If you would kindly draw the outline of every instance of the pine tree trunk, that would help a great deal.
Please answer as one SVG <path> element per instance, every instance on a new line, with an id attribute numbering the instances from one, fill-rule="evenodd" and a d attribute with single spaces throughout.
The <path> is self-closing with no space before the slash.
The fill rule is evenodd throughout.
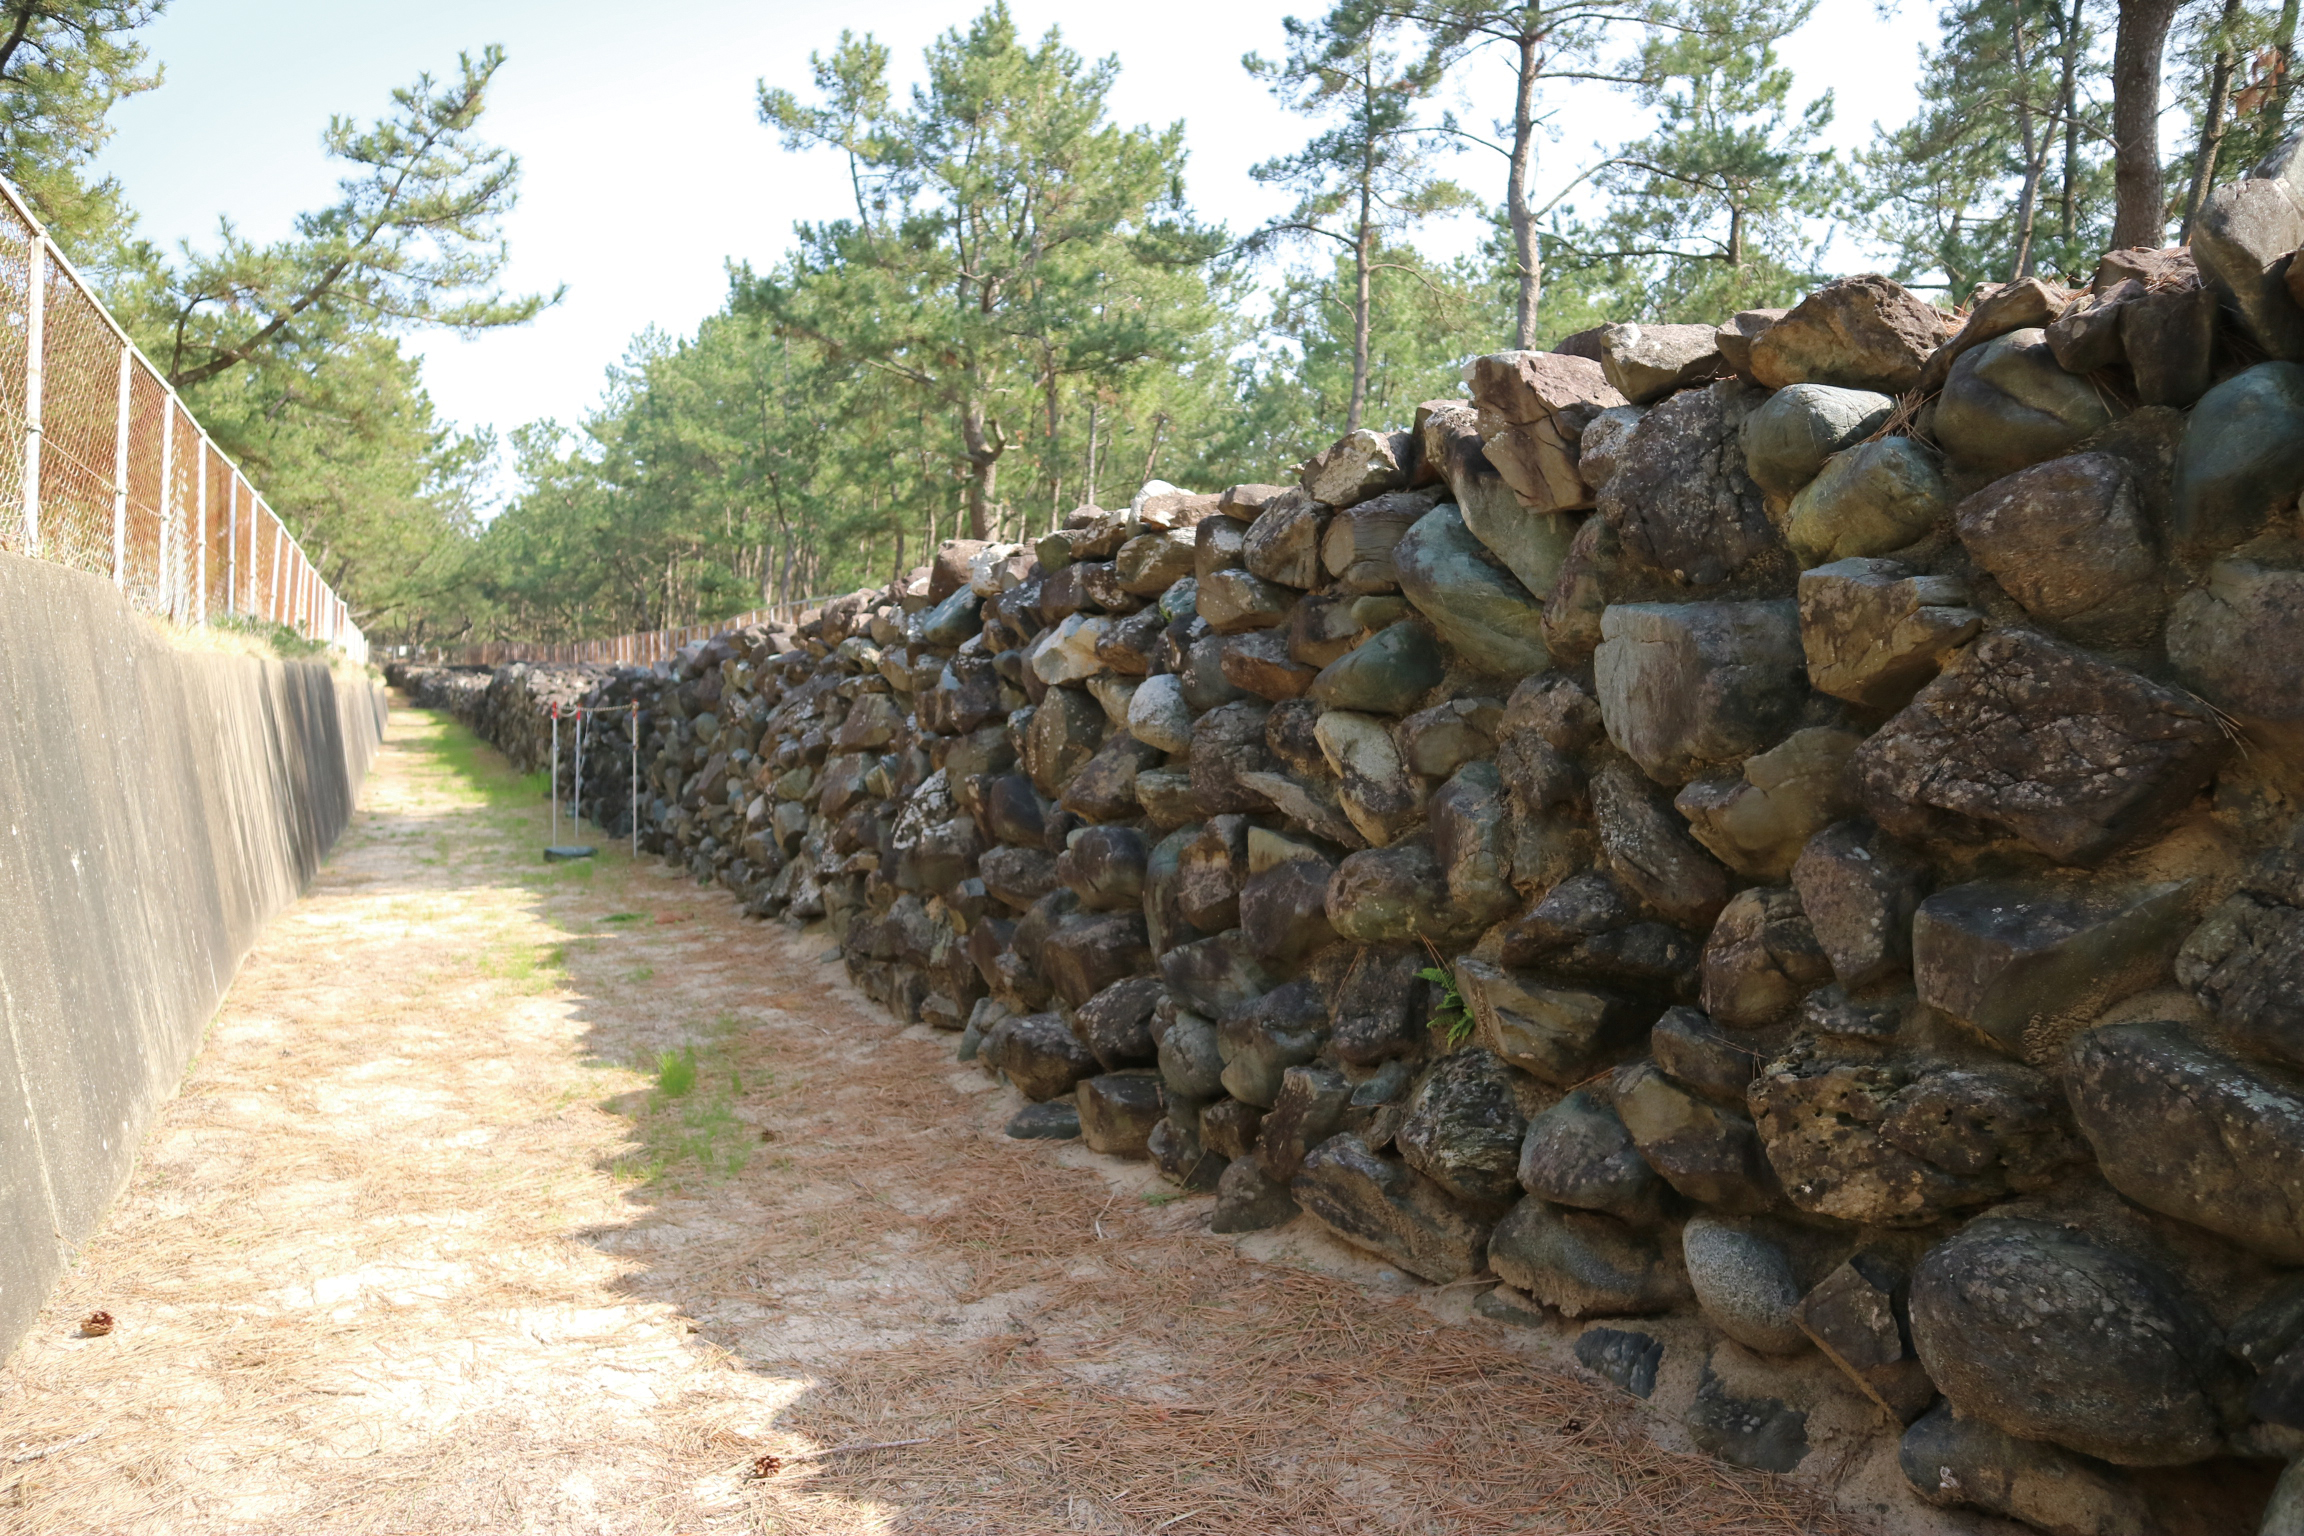
<path id="1" fill-rule="evenodd" d="M 2166 208 L 2157 130 L 2161 68 L 2165 42 L 2179 0 L 2120 0 L 2114 55 L 2112 128 L 2115 145 L 2115 213 L 2110 243 L 2114 248 L 2159 247 L 2165 238 Z"/>
<path id="2" fill-rule="evenodd" d="M 963 406 L 961 413 L 962 434 L 971 470 L 968 480 L 966 504 L 968 539 L 986 540 L 990 510 L 996 501 L 999 460 L 1006 446 L 995 423 L 989 425 L 980 399 L 969 398 Z"/>
<path id="3" fill-rule="evenodd" d="M 2180 242 L 2187 242 L 2205 196 L 2212 185 L 2225 127 L 2225 118 L 2236 59 L 2230 30 L 2240 15 L 2241 0 L 2227 0 L 2220 20 L 2225 33 L 2214 54 L 2194 168 L 2181 227 Z"/>
<path id="4" fill-rule="evenodd" d="M 2023 155 L 2023 171 L 2018 210 L 2018 242 L 2007 281 L 2014 282 L 2032 274 L 2033 264 L 2032 246 L 2045 158 L 2041 151 L 2029 94 L 2029 64 L 2021 12 L 2017 14 L 2011 40 L 2019 86 L 2015 104 L 2018 129 Z"/>
<path id="5" fill-rule="evenodd" d="M 2060 111 L 2064 128 L 2063 161 L 2060 195 L 2060 232 L 2067 254 L 2077 236 L 2077 205 L 2076 174 L 2079 149 L 2079 126 L 2077 110 L 2078 62 L 2084 0 L 2073 0 L 2062 38 Z"/>
<path id="6" fill-rule="evenodd" d="M 1524 351 L 1537 348 L 1537 320 L 1542 294 L 1541 254 L 1529 201 L 1529 185 L 1535 161 L 1535 104 L 1537 89 L 1538 55 L 1534 36 L 1523 36 L 1519 43 L 1519 69 L 1507 195 L 1508 215 L 1517 265 L 1516 346 Z"/>
<path id="7" fill-rule="evenodd" d="M 1373 145 L 1364 151 L 1360 191 L 1360 213 L 1354 243 L 1355 295 L 1352 311 L 1354 327 L 1353 371 L 1345 432 L 1349 433 L 1360 428 L 1366 398 L 1369 370 L 1372 289 L 1371 282 L 1373 198 Z"/>

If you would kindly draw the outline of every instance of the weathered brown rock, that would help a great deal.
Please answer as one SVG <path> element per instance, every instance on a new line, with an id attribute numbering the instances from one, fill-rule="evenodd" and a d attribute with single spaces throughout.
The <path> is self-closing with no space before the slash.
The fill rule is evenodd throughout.
<path id="1" fill-rule="evenodd" d="M 1636 1037 L 1654 1008 L 1643 1013 L 1630 999 L 1596 988 L 1558 984 L 1538 975 L 1510 970 L 1467 956 L 1456 962 L 1455 973 L 1460 993 L 1473 1018 L 1478 1041 L 1499 1058 L 1546 1081 L 1565 1086 L 1581 1080 L 1593 1067 Z"/>
<path id="2" fill-rule="evenodd" d="M 1823 830 L 1806 843 L 1790 875 L 1817 940 L 1843 987 L 1860 990 L 1888 981 L 1910 966 L 1912 921 L 1924 890 L 1926 868 L 1911 852 L 1866 823 L 1849 820 Z"/>
<path id="3" fill-rule="evenodd" d="M 1855 1255 L 1804 1296 L 1796 1313 L 1798 1326 L 1865 1394 L 1900 1423 L 1910 1423 L 1928 1408 L 1938 1395 L 1910 1345 L 1908 1327 L 1899 1319 L 1897 1302 L 1905 1277 L 1883 1256 L 1867 1251 Z"/>
<path id="4" fill-rule="evenodd" d="M 1961 501 L 1953 515 L 1960 538 L 1977 561 L 2026 610 L 2069 638 L 2094 646 L 2136 646 L 2155 634 L 2167 606 L 2159 582 L 2165 562 L 2128 469 L 2110 454 L 2082 453 L 2055 459 L 2004 477 Z"/>
<path id="5" fill-rule="evenodd" d="M 1242 545 L 1242 562 L 1249 572 L 1268 581 L 1300 590 L 1320 584 L 1320 552 L 1329 516 L 1326 506 L 1301 495 L 1276 499 L 1248 527 Z"/>
<path id="6" fill-rule="evenodd" d="M 1215 633 L 1225 635 L 1285 626 L 1296 597 L 1295 591 L 1236 568 L 1216 571 L 1197 581 L 1197 611 Z"/>
<path id="7" fill-rule="evenodd" d="M 1440 1187 L 1402 1162 L 1378 1156 L 1351 1134 L 1339 1134 L 1313 1150 L 1291 1184 L 1291 1193 L 1303 1208 L 1345 1240 L 1377 1252 L 1398 1267 L 1437 1283 L 1451 1283 L 1479 1271 L 1486 1256 L 1490 1225 L 1457 1205 Z"/>
<path id="8" fill-rule="evenodd" d="M 1311 500 L 1333 506 L 1348 506 L 1407 484 L 1413 465 L 1414 443 L 1410 433 L 1385 434 L 1361 427 L 1305 462 L 1298 483 Z"/>
<path id="9" fill-rule="evenodd" d="M 1676 391 L 1715 378 L 1727 370 L 1718 350 L 1717 327 L 1702 325 L 1647 325 L 1628 323 L 1603 326 L 1599 340 L 1602 366 L 1608 382 L 1632 405 L 1647 405 Z"/>
<path id="10" fill-rule="evenodd" d="M 1761 309 L 1739 312 L 1715 332 L 1715 346 L 1727 368 L 1740 376 L 1753 379 L 1751 356 L 1752 345 L 1759 335 L 1791 312 L 1783 309 Z"/>
<path id="11" fill-rule="evenodd" d="M 1435 500 L 1429 492 L 1401 491 L 1357 503 L 1336 514 L 1327 525 L 1319 548 L 1326 571 L 1345 592 L 1377 594 L 1398 590 L 1398 575 L 1393 563 L 1393 549 L 1413 525 L 1431 510 Z"/>
<path id="12" fill-rule="evenodd" d="M 1689 783 L 1675 798 L 1674 807 L 1688 820 L 1694 838 L 1734 871 L 1751 879 L 1785 880 L 1811 837 L 1855 808 L 1847 767 L 1861 737 L 1824 726 L 1796 731 L 1774 747 L 1746 759 L 1739 774 Z"/>
<path id="13" fill-rule="evenodd" d="M 1870 1050 L 1838 1048 L 1811 1039 L 1767 1064 L 1748 1090 L 1748 1101 L 1772 1169 L 1792 1203 L 1808 1213 L 1851 1222 L 1890 1226 L 1926 1224 L 1952 1211 L 1985 1204 L 2015 1189 L 2037 1188 L 2079 1155 L 2053 1085 L 2041 1074 L 2009 1062 L 1986 1068 L 1932 1068 Z"/>
<path id="14" fill-rule="evenodd" d="M 1227 682 L 1247 693 L 1276 702 L 1300 696 L 1311 686 L 1317 670 L 1292 659 L 1286 632 L 1270 629 L 1225 637 L 1219 665 Z"/>
<path id="15" fill-rule="evenodd" d="M 1854 763 L 1859 798 L 1882 828 L 1909 840 L 2001 829 L 2064 864 L 2094 865 L 2139 831 L 2156 826 L 2200 789 L 2230 752 L 2230 743 L 2208 709 L 2189 696 L 2053 640 L 2008 630 L 1977 641 L 1857 752 Z"/>
<path id="16" fill-rule="evenodd" d="M 1598 362 L 1557 353 L 1507 352 L 1476 359 L 1470 386 L 1488 459 L 1526 506 L 1540 513 L 1590 507 L 1592 495 L 1578 468 L 1580 438 L 1587 423 L 1598 411 L 1627 403 Z"/>
<path id="17" fill-rule="evenodd" d="M 1817 690 L 1872 709 L 1898 709 L 1939 672 L 1952 653 L 1980 630 L 1983 616 L 1968 605 L 1968 588 L 1954 577 L 1922 575 L 1890 559 L 1848 559 L 1802 572 L 1798 586 L 1801 639 L 1809 680 Z"/>
<path id="18" fill-rule="evenodd" d="M 1947 315 L 1887 278 L 1869 274 L 1837 280 L 1817 290 L 1751 341 L 1750 374 L 1769 389 L 1810 382 L 1900 395 L 1916 386 L 1927 358 L 1947 339 Z"/>
<path id="19" fill-rule="evenodd" d="M 1748 386 L 1732 381 L 1680 393 L 1649 410 L 1620 453 L 1618 469 L 1598 498 L 1599 510 L 1619 537 L 1626 553 L 1689 587 L 1715 586 L 1734 577 L 1789 576 L 1790 555 L 1765 509 L 1763 495 L 1747 471 L 1741 440 L 1742 423 L 1762 397 Z"/>
<path id="20" fill-rule="evenodd" d="M 1084 1079 L 1075 1088 L 1082 1139 L 1091 1151 L 1134 1159 L 1147 1158 L 1149 1138 L 1166 1111 L 1157 1073 L 1131 1071 L 1108 1073 Z"/>
<path id="21" fill-rule="evenodd" d="M 1916 386 L 1923 395 L 1941 390 L 1955 360 L 1971 348 L 2016 330 L 2045 327 L 2062 313 L 2073 297 L 2067 290 L 2033 276 L 1996 286 L 1977 300 L 1955 334 L 1928 357 Z"/>
<path id="22" fill-rule="evenodd" d="M 1793 891 L 1754 887 L 1736 894 L 1725 906 L 1706 943 L 1702 958 L 1702 1002 L 1706 1014 L 1728 1028 L 1750 1029 L 1773 1023 L 1830 974 L 1829 964 Z"/>
<path id="23" fill-rule="evenodd" d="M 1094 1056 L 1057 1014 L 1040 1014 L 1004 1019 L 986 1035 L 979 1051 L 979 1058 L 1006 1075 L 1029 1100 L 1044 1101 L 1071 1093 L 1075 1084 L 1099 1070 Z"/>
<path id="24" fill-rule="evenodd" d="M 2073 1025 L 2164 979 L 2184 933 L 2185 885 L 2170 881 L 2135 889 L 2094 887 L 2075 890 L 2011 881 L 1979 881 L 1940 890 L 1919 905 L 1913 927 L 1913 964 L 1920 1000 L 1970 1024 L 2005 1051 L 2045 1061 Z"/>

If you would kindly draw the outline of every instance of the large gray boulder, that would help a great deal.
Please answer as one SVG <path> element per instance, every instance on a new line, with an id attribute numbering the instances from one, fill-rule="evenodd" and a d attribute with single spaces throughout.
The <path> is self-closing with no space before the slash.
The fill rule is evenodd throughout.
<path id="1" fill-rule="evenodd" d="M 1890 437 L 1854 446 L 1834 456 L 1792 499 L 1786 522 L 1786 536 L 1795 557 L 1804 568 L 1843 559 L 1880 555 L 1909 546 L 1929 534 L 1954 500 L 1935 453 L 1910 437 Z"/>
<path id="2" fill-rule="evenodd" d="M 1443 678 L 1445 658 L 1429 633 L 1419 623 L 1403 622 L 1390 625 L 1321 669 L 1311 682 L 1308 694 L 1325 708 L 1391 715 L 1404 715 Z"/>
<path id="3" fill-rule="evenodd" d="M 2232 749 L 2214 714 L 2191 696 L 2045 637 L 2002 630 L 1974 643 L 1858 751 L 1853 764 L 1859 798 L 1884 830 L 1908 838 L 1975 836 L 1983 827 L 2001 829 L 2061 863 L 2093 866 L 2141 830 L 2158 826 L 2207 782 Z"/>
<path id="4" fill-rule="evenodd" d="M 2039 329 L 2014 331 L 1965 353 L 1953 367 L 1935 410 L 1935 435 L 1954 464 L 1971 472 L 2005 474 L 2068 452 L 2112 421 L 2111 412 L 2091 383 L 2062 370 Z"/>
<path id="5" fill-rule="evenodd" d="M 2295 1087 L 2197 1043 L 2180 1024 L 2139 1022 L 2102 1028 L 2076 1039 L 2071 1050 L 2071 1102 L 2081 1130 L 2093 1146 L 2107 1182 L 2138 1204 L 2204 1227 L 2285 1264 L 2304 1264 L 2304 1100 Z"/>
<path id="6" fill-rule="evenodd" d="M 1441 504 L 1418 521 L 1392 551 L 1401 592 L 1428 619 L 1441 638 L 1454 648 L 1458 660 L 1479 671 L 1507 678 L 1545 671 L 1551 663 L 1543 638 L 1543 606 L 1466 527 L 1454 504 Z"/>
<path id="7" fill-rule="evenodd" d="M 2201 273 L 2254 344 L 2274 358 L 2304 358 L 2304 317 L 2286 281 L 2287 255 L 2304 244 L 2304 204 L 2300 204 L 2294 162 L 2296 145 L 2292 139 L 2244 178 L 2213 189 L 2204 200 L 2188 242 Z"/>
<path id="8" fill-rule="evenodd" d="M 1746 469 L 1741 437 L 1743 423 L 1761 401 L 1758 392 L 1734 380 L 1679 393 L 1649 410 L 1620 451 L 1616 471 L 1598 497 L 1599 510 L 1631 557 L 1689 587 L 1711 587 L 1733 579 L 1770 580 L 1789 574 L 1790 556 L 1765 509 L 1765 497 Z"/>
<path id="9" fill-rule="evenodd" d="M 1962 500 L 1954 513 L 1958 535 L 1978 564 L 2030 613 L 2061 634 L 2092 646 L 2136 646 L 2146 643 L 2156 631 L 2167 604 L 2160 586 L 2164 557 L 2128 467 L 2107 453 L 2067 455 L 2011 474 Z"/>
<path id="10" fill-rule="evenodd" d="M 2051 1060 L 2073 1025 L 2162 980 L 2183 937 L 2187 911 L 2185 883 L 2168 881 L 2139 888 L 2076 889 L 2012 881 L 1977 881 L 1943 889 L 1919 903 L 1912 929 L 1913 968 L 1920 1001 L 1966 1022 L 2006 1052 L 2038 1061 Z"/>
<path id="11" fill-rule="evenodd" d="M 1313 1060 L 1327 1036 L 1328 1016 L 1316 991 L 1301 980 L 1276 987 L 1269 993 L 1229 1007 L 1218 1022 L 1218 1045 L 1226 1063 L 1220 1080 L 1227 1093 L 1242 1103 L 1266 1110 L 1274 1106 L 1284 1087 L 1288 1070 Z"/>
<path id="12" fill-rule="evenodd" d="M 2304 571 L 2276 569 L 2241 560 L 2221 560 L 2210 566 L 2204 583 L 2177 601 L 2166 630 L 2167 652 L 2181 682 L 2240 721 L 2259 742 L 2292 758 L 2304 753 Z"/>
<path id="13" fill-rule="evenodd" d="M 1818 475 L 1830 457 L 1861 442 L 1885 425 L 1895 405 L 1887 394 L 1805 382 L 1778 391 L 1746 418 L 1740 432 L 1748 473 L 1765 492 L 1780 498 L 1791 498 Z"/>
<path id="14" fill-rule="evenodd" d="M 1910 1305 L 1914 1344 L 1931 1377 L 1959 1414 L 1982 1419 L 2021 1439 L 2050 1442 L 2112 1463 L 2156 1467 L 2204 1460 L 2220 1451 L 2233 1373 L 2211 1320 L 2171 1275 L 2153 1265 L 2065 1228 L 2034 1220 L 1983 1218 L 1928 1253 L 1914 1272 Z"/>
<path id="15" fill-rule="evenodd" d="M 1698 1213 L 1685 1224 L 1682 1234 L 1683 1257 L 1690 1285 L 1705 1316 L 1731 1339 L 1763 1354 L 1795 1354 L 1807 1348 L 1809 1341 L 1799 1325 L 1798 1310 L 1803 1294 L 1784 1246 L 1758 1224 Z"/>
<path id="16" fill-rule="evenodd" d="M 1610 739 L 1659 783 L 1677 787 L 1709 769 L 1731 766 L 1781 740 L 1804 700 L 1804 662 L 1797 605 L 1789 601 L 1614 604 L 1602 616 L 1602 641 L 1595 656 L 1595 690 Z"/>
<path id="17" fill-rule="evenodd" d="M 1603 1212 L 1635 1226 L 1651 1226 L 1661 1219 L 1668 1187 L 1644 1161 L 1612 1104 L 1588 1089 L 1577 1088 L 1529 1119 L 1519 1152 L 1517 1175 L 1523 1190 L 1555 1205 Z"/>
<path id="18" fill-rule="evenodd" d="M 1685 823 L 1655 784 L 1626 762 L 1605 762 L 1591 781 L 1592 814 L 1608 872 L 1667 921 L 1695 930 L 1708 929 L 1729 897 L 1731 882 L 1727 870 L 1692 838 Z"/>
<path id="19" fill-rule="evenodd" d="M 1448 1053 L 1426 1070 L 1411 1092 L 1394 1143 L 1407 1163 L 1475 1210 L 1498 1214 L 1520 1194 L 1515 1175 L 1526 1122 L 1519 1105 L 1510 1067 L 1499 1056 L 1476 1046 Z"/>

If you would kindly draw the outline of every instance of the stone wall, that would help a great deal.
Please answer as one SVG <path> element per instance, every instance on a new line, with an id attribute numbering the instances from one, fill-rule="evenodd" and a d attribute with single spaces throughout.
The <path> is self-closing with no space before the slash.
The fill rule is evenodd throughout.
<path id="1" fill-rule="evenodd" d="M 1894 1498 L 2012 1518 L 2053 1533 L 2303 1530 L 2304 1421 L 2304 528 L 2304 308 L 2204 253 L 2114 252 L 2085 293 L 2022 281 L 1948 315 L 1877 276 L 1832 282 L 1796 307 L 1705 327 L 1617 327 L 1472 366 L 1469 400 L 1428 403 L 1406 431 L 1354 433 L 1303 466 L 1297 483 L 1191 494 L 1161 484 L 1025 547 L 950 543 L 902 585 L 836 600 L 792 630 L 733 633 L 595 689 L 598 703 L 641 702 L 641 842 L 766 917 L 828 922 L 862 988 L 1024 1092 L 1013 1135 L 1073 1135 L 1210 1195 L 1217 1232 L 1311 1220 L 1431 1282 L 1496 1278 L 1481 1311 L 1572 1335 L 1576 1358 L 1644 1397 L 1671 1377 L 1686 1437 L 1745 1465 L 1845 1477 L 1809 1456 L 1819 1425 L 1851 1425 L 1903 1474 Z M 589 813 L 627 832 L 620 721 Z"/>
<path id="2" fill-rule="evenodd" d="M 266 920 L 302 890 L 347 819 L 384 725 L 382 690 L 316 662 L 284 663 L 174 649 L 103 579 L 0 553 L 0 1008 L 8 1053 L 0 1078 L 0 1344 L 9 1348 L 32 1323 L 50 1284 L 125 1181 L 149 1116 L 174 1090 L 224 991 Z"/>

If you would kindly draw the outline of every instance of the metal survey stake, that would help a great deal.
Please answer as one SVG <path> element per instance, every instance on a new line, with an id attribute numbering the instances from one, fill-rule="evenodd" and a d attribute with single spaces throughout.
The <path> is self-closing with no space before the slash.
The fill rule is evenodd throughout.
<path id="1" fill-rule="evenodd" d="M 559 741 L 560 706 L 555 702 L 550 709 L 552 724 L 552 842 L 543 850 L 546 862 L 563 862 L 591 857 L 595 851 L 593 847 L 579 843 L 560 844 L 558 826 L 560 807 L 558 791 Z M 582 727 L 582 710 L 579 706 L 575 711 L 577 723 L 576 754 L 576 792 L 578 797 L 576 820 L 580 823 Z"/>

